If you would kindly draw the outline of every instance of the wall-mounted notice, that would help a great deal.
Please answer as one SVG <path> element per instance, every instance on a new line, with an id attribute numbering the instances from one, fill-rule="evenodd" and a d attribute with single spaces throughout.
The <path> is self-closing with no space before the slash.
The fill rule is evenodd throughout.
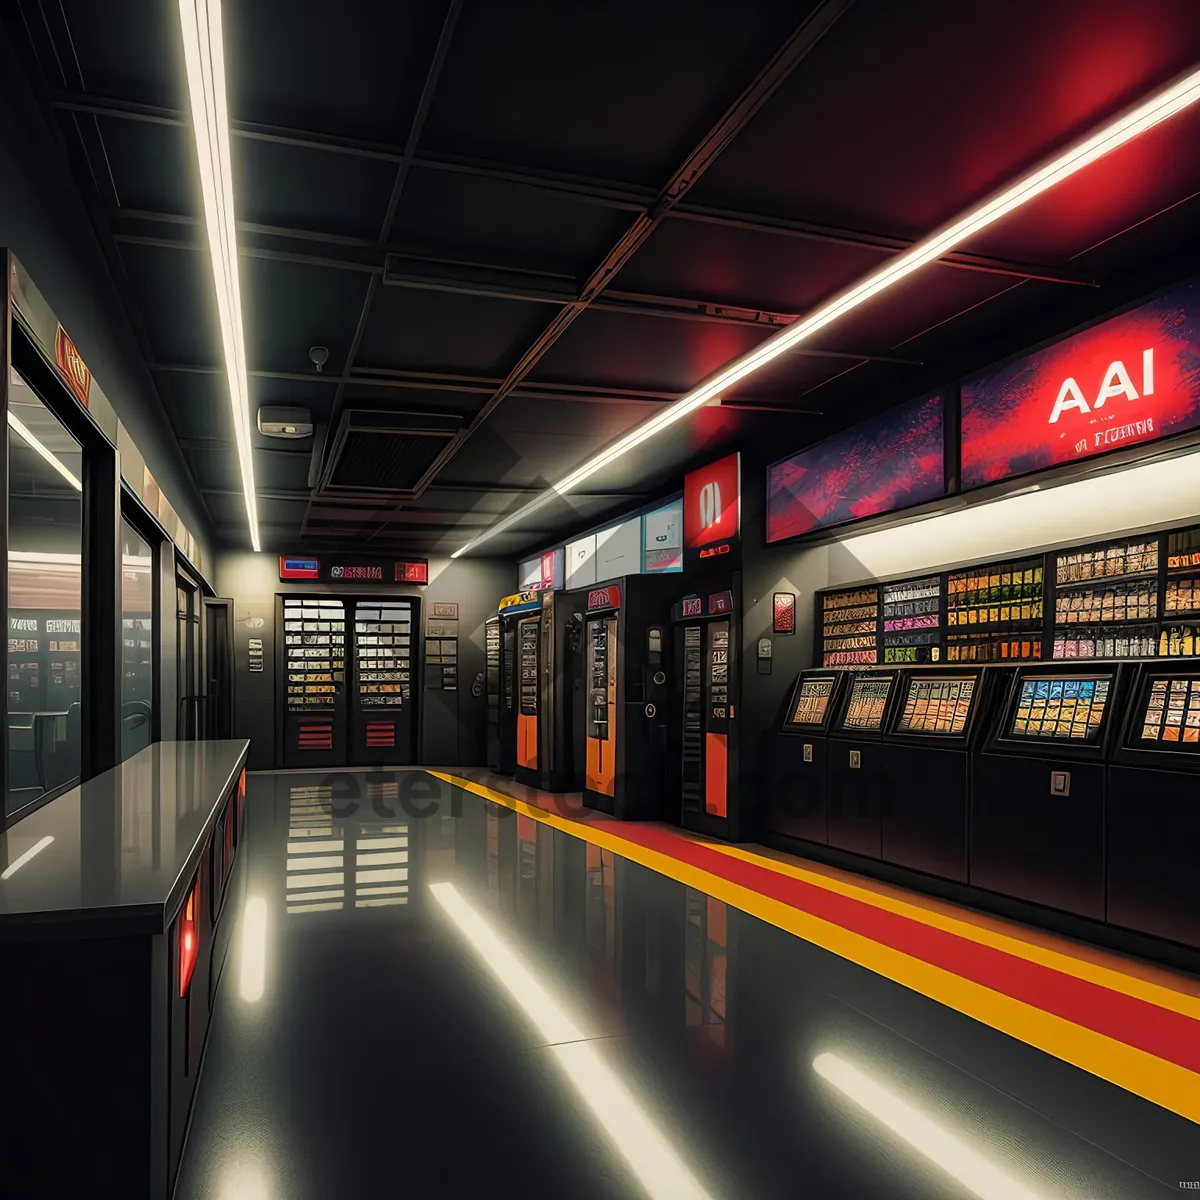
<path id="1" fill-rule="evenodd" d="M 425 684 L 430 690 L 456 691 L 458 675 L 458 623 L 459 606 L 457 602 L 435 602 L 429 606 L 429 615 L 426 621 L 425 638 Z"/>
<path id="2" fill-rule="evenodd" d="M 263 642 L 261 638 L 249 638 L 248 643 L 249 667 L 250 672 L 262 672 L 264 659 Z"/>

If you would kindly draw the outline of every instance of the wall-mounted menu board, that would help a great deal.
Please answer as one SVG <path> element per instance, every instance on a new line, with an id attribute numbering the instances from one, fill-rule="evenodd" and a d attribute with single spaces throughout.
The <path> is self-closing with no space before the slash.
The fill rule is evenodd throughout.
<path id="1" fill-rule="evenodd" d="M 400 707 L 411 697 L 411 607 L 406 601 L 392 602 L 358 602 L 355 611 L 356 683 L 360 707 Z"/>
<path id="2" fill-rule="evenodd" d="M 1044 571 L 1042 559 L 1026 559 L 985 565 L 951 573 L 947 578 L 947 660 L 954 662 L 983 662 L 1040 659 L 1043 615 Z"/>
<path id="3" fill-rule="evenodd" d="M 1026 676 L 1022 680 L 1009 736 L 1013 738 L 1035 738 L 1082 742 L 1094 740 L 1101 732 L 1111 681 L 1111 676 L 1060 676 L 1049 677 Z"/>
<path id="4" fill-rule="evenodd" d="M 841 722 L 841 729 L 846 730 L 870 732 L 880 731 L 889 696 L 896 676 L 892 674 L 873 675 L 858 675 L 851 679 L 851 690 Z"/>
<path id="5" fill-rule="evenodd" d="M 877 664 L 879 587 L 871 586 L 823 594 L 822 634 L 823 666 L 868 666 Z"/>
<path id="6" fill-rule="evenodd" d="M 935 677 L 922 675 L 910 677 L 900 717 L 896 726 L 897 732 L 926 734 L 940 736 L 961 736 L 965 731 L 976 692 L 977 682 L 976 677 Z"/>
<path id="7" fill-rule="evenodd" d="M 824 724 L 835 683 L 833 675 L 824 677 L 802 678 L 793 698 L 785 724 L 786 728 L 818 727 Z"/>
<path id="8" fill-rule="evenodd" d="M 300 712 L 332 708 L 338 688 L 344 683 L 345 649 L 345 613 L 343 601 L 307 599 L 285 597 L 283 601 L 287 703 L 289 711 Z"/>
<path id="9" fill-rule="evenodd" d="M 1137 740 L 1142 743 L 1174 744 L 1170 748 L 1186 748 L 1194 752 L 1200 750 L 1200 678 L 1154 678 L 1147 695 Z"/>
<path id="10" fill-rule="evenodd" d="M 888 663 L 919 663 L 936 662 L 940 658 L 941 582 L 939 575 L 885 585 L 883 591 L 883 662 Z"/>

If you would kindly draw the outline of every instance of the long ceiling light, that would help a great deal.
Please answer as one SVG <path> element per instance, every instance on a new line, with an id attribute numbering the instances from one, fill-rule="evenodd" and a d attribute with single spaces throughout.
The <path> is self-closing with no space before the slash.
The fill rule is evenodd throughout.
<path id="1" fill-rule="evenodd" d="M 451 882 L 430 884 L 429 892 L 545 1040 L 565 1074 L 652 1200 L 710 1200 L 709 1196 L 623 1082 L 614 1073 L 573 1018 L 508 943 Z"/>
<path id="2" fill-rule="evenodd" d="M 77 491 L 82 491 L 81 482 L 59 458 L 35 436 L 10 408 L 8 412 L 8 424 L 21 439 L 42 458 Z"/>
<path id="3" fill-rule="evenodd" d="M 1066 150 L 869 274 L 802 319 L 791 324 L 748 353 L 732 361 L 711 378 L 639 426 L 516 511 L 494 523 L 450 556 L 458 557 L 519 522 L 663 430 L 718 397 L 724 391 L 856 308 L 956 248 L 973 236 L 1097 160 L 1200 100 L 1200 68 L 1149 97 Z"/>
<path id="4" fill-rule="evenodd" d="M 1038 1196 L 968 1144 L 870 1075 L 836 1054 L 822 1053 L 815 1058 L 813 1065 L 816 1072 L 910 1146 L 982 1200 L 1038 1200 Z"/>
<path id="5" fill-rule="evenodd" d="M 260 550 L 253 467 L 248 376 L 246 364 L 239 280 L 220 0 L 179 0 L 186 68 L 208 240 L 211 256 L 229 392 L 251 539 L 255 552 Z"/>

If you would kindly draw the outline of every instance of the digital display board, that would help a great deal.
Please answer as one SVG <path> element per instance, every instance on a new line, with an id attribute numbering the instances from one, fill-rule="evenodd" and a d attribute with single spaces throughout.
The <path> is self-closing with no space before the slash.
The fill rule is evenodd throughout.
<path id="1" fill-rule="evenodd" d="M 315 558 L 304 558 L 280 556 L 279 561 L 279 580 L 316 580 L 320 578 L 320 567 L 319 560 Z"/>
<path id="2" fill-rule="evenodd" d="M 841 724 L 841 729 L 857 731 L 876 731 L 880 730 L 894 679 L 893 675 L 860 675 L 851 678 L 851 692 Z"/>
<path id="3" fill-rule="evenodd" d="M 1200 285 L 1192 284 L 1103 322 L 979 378 L 964 383 L 961 390 L 962 486 L 967 489 L 1200 427 L 1200 373 L 1195 366 L 1200 348 Z"/>
<path id="4" fill-rule="evenodd" d="M 1169 744 L 1173 748 L 1185 747 L 1194 751 L 1200 750 L 1200 677 L 1154 679 L 1147 694 L 1138 739 L 1141 743 Z"/>
<path id="5" fill-rule="evenodd" d="M 1027 676 L 1021 680 L 1021 686 L 1009 736 L 1015 738 L 1036 738 L 1078 742 L 1094 740 L 1102 728 L 1111 680 L 1110 676 L 1063 676 L 1047 677 Z"/>
<path id="6" fill-rule="evenodd" d="M 818 727 L 824 724 L 833 691 L 835 681 L 832 676 L 802 679 L 795 693 L 786 723 L 786 727 Z"/>
<path id="7" fill-rule="evenodd" d="M 945 489 L 944 430 L 941 396 L 922 398 L 876 416 L 772 465 L 767 471 L 766 540 L 771 543 L 840 524 L 918 505 L 942 495 Z"/>
<path id="8" fill-rule="evenodd" d="M 918 676 L 910 679 L 901 714 L 896 727 L 897 732 L 946 736 L 960 736 L 965 732 L 976 691 L 976 679 L 972 677 L 946 677 Z"/>
<path id="9" fill-rule="evenodd" d="M 643 570 L 648 573 L 681 572 L 683 568 L 683 498 L 679 497 L 667 504 L 643 516 Z"/>

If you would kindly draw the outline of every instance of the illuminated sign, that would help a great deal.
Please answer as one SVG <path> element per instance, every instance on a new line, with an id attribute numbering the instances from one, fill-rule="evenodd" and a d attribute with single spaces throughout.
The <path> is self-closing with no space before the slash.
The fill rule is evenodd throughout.
<path id="1" fill-rule="evenodd" d="M 498 611 L 503 612 L 508 609 L 519 606 L 536 605 L 540 607 L 541 599 L 540 588 L 522 591 L 503 598 L 499 601 Z"/>
<path id="2" fill-rule="evenodd" d="M 588 611 L 603 609 L 619 608 L 621 603 L 621 594 L 620 587 L 616 585 L 611 585 L 606 587 L 589 590 L 586 605 Z"/>
<path id="3" fill-rule="evenodd" d="M 394 566 L 393 578 L 394 582 L 403 582 L 424 585 L 428 583 L 428 562 L 424 560 L 396 562 Z"/>
<path id="4" fill-rule="evenodd" d="M 708 611 L 709 615 L 731 613 L 733 609 L 732 593 L 728 591 L 708 595 Z"/>
<path id="5" fill-rule="evenodd" d="M 941 496 L 945 490 L 943 414 L 941 396 L 925 397 L 877 415 L 772 465 L 767 471 L 766 542 L 771 543 L 872 516 L 911 507 Z"/>
<path id="6" fill-rule="evenodd" d="M 381 582 L 383 578 L 383 564 L 339 564 L 331 565 L 329 572 L 330 579 L 336 581 L 358 581 Z"/>
<path id="7" fill-rule="evenodd" d="M 681 497 L 658 509 L 643 516 L 643 570 L 648 573 L 673 572 L 683 571 L 683 502 Z"/>
<path id="8" fill-rule="evenodd" d="M 279 580 L 295 580 L 299 579 L 316 580 L 320 578 L 319 560 L 312 558 L 297 558 L 280 556 L 279 563 Z"/>
<path id="9" fill-rule="evenodd" d="M 1200 347 L 1200 285 L 1192 284 L 1103 322 L 962 386 L 962 486 L 971 488 L 1200 427 L 1200 373 L 1195 366 Z"/>
<path id="10" fill-rule="evenodd" d="M 736 545 L 740 526 L 740 456 L 735 453 L 685 476 L 683 528 L 685 547 L 704 559 L 727 553 Z"/>
<path id="11" fill-rule="evenodd" d="M 681 615 L 684 617 L 693 617 L 702 615 L 702 603 L 700 597 L 696 596 L 684 598 L 681 603 Z"/>
<path id="12" fill-rule="evenodd" d="M 73 394 L 82 406 L 88 407 L 92 375 L 62 326 L 58 324 L 56 340 L 56 358 L 60 373 Z"/>

